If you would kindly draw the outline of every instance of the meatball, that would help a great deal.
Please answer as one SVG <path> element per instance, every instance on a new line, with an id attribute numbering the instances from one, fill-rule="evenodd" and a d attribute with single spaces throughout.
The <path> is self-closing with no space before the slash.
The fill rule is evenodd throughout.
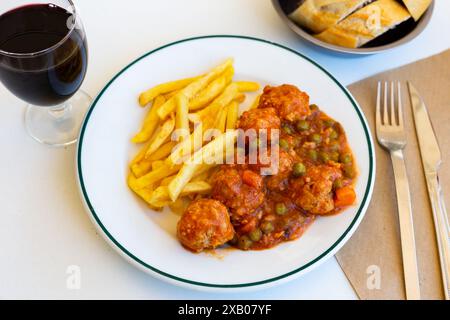
<path id="1" fill-rule="evenodd" d="M 275 108 L 277 111 L 280 118 L 293 122 L 294 121 L 302 120 L 311 114 L 311 110 L 309 106 L 309 96 L 304 92 L 300 91 L 297 87 L 290 85 L 283 85 L 278 87 L 273 87 L 267 86 L 264 90 L 263 96 L 261 96 L 259 108 Z"/>
<path id="2" fill-rule="evenodd" d="M 238 225 L 245 224 L 249 222 L 254 214 L 256 209 L 263 203 L 265 196 L 263 188 L 263 180 L 261 176 L 251 170 L 247 170 L 242 167 L 230 165 L 223 165 L 220 170 L 216 172 L 212 178 L 212 198 L 218 200 L 227 206 L 230 210 L 230 214 L 233 224 Z"/>
<path id="3" fill-rule="evenodd" d="M 314 166 L 308 169 L 304 177 L 297 179 L 292 183 L 294 191 L 292 196 L 296 205 L 312 214 L 319 215 L 325 215 L 334 210 L 334 206 L 333 187 L 334 181 L 342 177 L 342 171 L 337 167 L 326 165 L 320 165 L 318 166 Z"/>
<path id="4" fill-rule="evenodd" d="M 266 185 L 269 190 L 274 191 L 284 191 L 288 186 L 288 180 L 291 175 L 293 169 L 294 163 L 294 158 L 288 153 L 280 149 L 278 165 L 278 173 L 276 174 L 267 176 L 266 181 Z"/>
<path id="5" fill-rule="evenodd" d="M 234 230 L 231 224 L 229 215 L 227 209 L 223 204 L 216 200 L 206 199 L 201 199 L 193 202 L 189 205 L 178 224 L 177 231 L 178 238 L 185 247 L 195 252 L 200 252 L 206 249 L 213 249 L 226 243 L 234 238 Z"/>
<path id="6" fill-rule="evenodd" d="M 244 112 L 240 119 L 238 123 L 238 128 L 245 131 L 251 129 L 256 130 L 256 134 L 259 134 L 259 130 L 267 130 L 267 137 L 269 142 L 271 135 L 271 130 L 276 129 L 280 129 L 281 124 L 281 120 L 277 115 L 277 111 L 273 108 L 266 108 L 264 109 L 256 109 Z"/>

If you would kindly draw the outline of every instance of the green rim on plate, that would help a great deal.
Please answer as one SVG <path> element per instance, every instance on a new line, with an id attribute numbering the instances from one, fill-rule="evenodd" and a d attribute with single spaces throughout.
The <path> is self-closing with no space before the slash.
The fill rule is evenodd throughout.
<path id="1" fill-rule="evenodd" d="M 325 257 L 336 248 L 354 227 L 367 203 L 369 195 L 373 186 L 373 182 L 374 156 L 372 139 L 364 117 L 356 102 L 346 89 L 327 71 L 313 60 L 294 50 L 280 44 L 258 38 L 236 35 L 210 35 L 185 39 L 168 44 L 149 52 L 132 62 L 111 79 L 98 95 L 92 104 L 86 116 L 82 126 L 78 142 L 77 159 L 77 169 L 79 182 L 85 202 L 90 212 L 103 233 L 107 236 L 107 238 L 129 258 L 145 269 L 149 270 L 169 279 L 174 280 L 193 285 L 214 288 L 239 288 L 263 285 L 272 282 L 278 281 L 293 275 L 311 266 Z M 186 42 L 200 40 L 210 38 L 236 38 L 260 42 L 281 48 L 297 55 L 313 64 L 323 72 L 337 84 L 343 91 L 351 102 L 358 115 L 364 129 L 369 155 L 369 172 L 368 181 L 363 199 L 356 215 L 351 224 L 338 240 L 329 248 L 313 260 L 292 271 L 276 277 L 256 282 L 237 284 L 220 284 L 204 283 L 181 278 L 167 273 L 156 268 L 146 263 L 135 256 L 116 240 L 105 227 L 97 215 L 91 203 L 86 190 L 83 178 L 81 159 L 82 150 L 85 131 L 91 115 L 101 97 L 113 82 L 122 74 L 132 66 L 141 60 L 154 53 L 171 46 Z"/>

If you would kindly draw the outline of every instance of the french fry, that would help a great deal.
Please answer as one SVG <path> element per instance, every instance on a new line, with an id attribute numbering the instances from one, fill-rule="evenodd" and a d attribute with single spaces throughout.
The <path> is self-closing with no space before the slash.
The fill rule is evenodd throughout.
<path id="1" fill-rule="evenodd" d="M 192 178 L 195 172 L 201 164 L 196 164 L 192 163 L 190 164 L 185 164 L 179 172 L 178 174 L 171 182 L 168 186 L 168 190 L 169 196 L 172 201 L 176 201 L 180 195 L 185 186 L 187 185 Z"/>
<path id="2" fill-rule="evenodd" d="M 163 120 L 172 112 L 176 109 L 176 102 L 175 97 L 173 97 L 168 100 L 167 100 L 165 104 L 160 107 L 157 112 L 158 116 L 161 120 Z"/>
<path id="3" fill-rule="evenodd" d="M 127 183 L 130 188 L 134 191 L 137 190 L 136 184 L 136 180 L 137 180 L 135 176 L 131 173 L 130 173 L 127 178 Z"/>
<path id="4" fill-rule="evenodd" d="M 196 81 L 195 81 L 182 90 L 182 91 L 190 100 L 198 93 L 203 89 L 213 80 L 233 65 L 233 59 L 228 59 L 223 63 L 216 67 L 207 74 Z"/>
<path id="5" fill-rule="evenodd" d="M 217 98 L 207 107 L 195 113 L 190 114 L 190 120 L 195 123 L 202 123 L 207 119 L 213 118 L 213 125 L 215 122 L 215 120 L 218 113 L 221 109 L 220 105 L 224 107 L 224 103 L 222 102 L 226 99 L 229 99 L 230 91 L 228 88 Z"/>
<path id="6" fill-rule="evenodd" d="M 144 200 L 147 204 L 151 206 L 151 208 L 157 210 L 161 210 L 159 209 L 163 207 L 159 207 L 152 205 L 151 201 L 152 197 L 154 191 L 150 189 L 142 189 L 138 190 L 133 190 L 138 196 Z"/>
<path id="7" fill-rule="evenodd" d="M 239 104 L 235 101 L 234 101 L 230 103 L 227 108 L 228 109 L 227 114 L 226 125 L 226 129 L 235 129 L 237 124 L 239 109 Z"/>
<path id="8" fill-rule="evenodd" d="M 220 111 L 219 115 L 217 116 L 215 129 L 217 129 L 222 133 L 224 133 L 226 129 L 226 124 L 228 108 L 227 107 L 221 110 Z"/>
<path id="9" fill-rule="evenodd" d="M 189 100 L 193 98 L 198 93 L 208 85 L 213 79 L 217 77 L 225 71 L 228 67 L 232 66 L 233 60 L 229 59 L 223 63 L 215 68 L 210 72 L 204 76 L 197 80 L 191 83 L 181 91 Z M 160 107 L 159 107 L 157 112 L 160 119 L 165 119 L 175 110 L 176 106 L 175 99 L 171 98 L 170 100 Z"/>
<path id="10" fill-rule="evenodd" d="M 196 169 L 190 182 L 206 181 L 207 180 L 212 169 L 218 165 L 202 164 L 201 166 Z M 161 185 L 168 185 L 173 179 L 177 175 L 166 178 L 162 182 L 161 180 Z M 168 180 L 169 183 L 165 184 Z"/>
<path id="11" fill-rule="evenodd" d="M 190 113 L 188 116 L 189 121 L 192 123 L 197 124 L 195 123 L 200 123 L 201 121 L 201 119 L 199 115 L 197 114 L 199 113 Z"/>
<path id="12" fill-rule="evenodd" d="M 203 141 L 203 132 L 207 130 L 206 126 L 200 125 L 195 128 L 193 133 L 190 135 L 189 139 L 185 139 L 179 144 L 177 146 L 166 160 L 166 164 L 170 166 L 177 165 L 175 164 L 180 164 L 185 157 L 196 151 L 202 147 L 202 145 L 197 145 Z"/>
<path id="13" fill-rule="evenodd" d="M 180 197 L 174 202 L 170 204 L 169 203 L 169 208 L 170 208 L 172 212 L 180 216 L 182 216 L 191 202 L 193 201 L 187 197 Z"/>
<path id="14" fill-rule="evenodd" d="M 211 191 L 211 175 L 228 154 L 228 149 L 233 150 L 237 136 L 236 126 L 238 120 L 239 104 L 244 102 L 246 98 L 245 92 L 256 92 L 260 87 L 258 83 L 246 81 L 233 82 L 234 70 L 233 59 L 229 59 L 202 76 L 164 83 L 142 93 L 138 99 L 142 107 L 154 102 L 146 116 L 140 132 L 133 137 L 133 143 L 146 143 L 131 162 L 128 186 L 154 210 L 161 210 L 168 205 L 174 212 L 182 214 L 191 201 Z M 189 137 L 184 135 L 179 142 L 169 140 L 175 129 L 182 129 L 189 133 Z M 208 129 L 218 129 L 211 142 L 204 142 L 204 135 Z M 194 123 L 194 130 L 191 129 L 190 123 Z"/>
<path id="15" fill-rule="evenodd" d="M 259 90 L 260 88 L 260 84 L 255 82 L 243 81 L 237 81 L 239 82 L 234 82 L 236 83 L 238 87 L 240 92 L 255 92 Z"/>
<path id="16" fill-rule="evenodd" d="M 160 186 L 168 186 L 173 179 L 174 179 L 176 175 L 174 175 L 163 179 L 162 181 L 161 179 Z"/>
<path id="17" fill-rule="evenodd" d="M 176 166 L 170 167 L 165 164 L 165 165 L 161 167 L 156 170 L 152 171 L 141 177 L 136 180 L 135 184 L 136 188 L 140 189 L 156 183 L 169 176 L 174 174 L 180 170 L 180 166 Z"/>
<path id="18" fill-rule="evenodd" d="M 230 67 L 225 70 L 224 74 L 212 82 L 195 97 L 190 101 L 189 108 L 191 111 L 195 111 L 201 109 L 205 107 L 221 94 L 226 87 L 231 83 L 234 73 L 234 67 Z"/>
<path id="19" fill-rule="evenodd" d="M 161 186 L 156 188 L 151 195 L 148 200 L 151 205 L 157 207 L 163 207 L 172 203 L 176 202 L 178 199 L 174 201 L 171 201 L 169 193 L 169 188 L 166 186 Z M 186 184 L 179 196 L 184 197 L 194 194 L 208 194 L 211 190 L 211 185 L 204 181 L 199 181 Z"/>
<path id="20" fill-rule="evenodd" d="M 233 130 L 230 130 L 218 137 L 214 140 L 206 145 L 201 149 L 195 153 L 187 163 L 183 165 L 183 166 L 175 178 L 168 186 L 169 194 L 171 200 L 176 201 L 185 187 L 193 177 L 197 170 L 201 168 L 204 163 L 204 160 L 209 159 L 216 157 L 221 153 L 222 157 L 224 154 L 224 146 L 228 144 L 231 140 L 234 142 L 237 136 L 237 131 Z"/>
<path id="21" fill-rule="evenodd" d="M 163 145 L 156 151 L 146 160 L 151 161 L 161 160 L 169 156 L 178 143 L 174 141 L 169 141 Z"/>
<path id="22" fill-rule="evenodd" d="M 152 136 L 156 129 L 159 124 L 160 120 L 157 114 L 157 110 L 160 106 L 164 104 L 166 100 L 163 96 L 158 96 L 155 100 L 144 121 L 143 127 L 140 132 L 133 137 L 132 142 L 135 143 L 142 143 L 148 141 Z"/>
<path id="23" fill-rule="evenodd" d="M 191 179 L 191 183 L 194 182 L 202 181 L 206 181 L 208 179 L 209 175 L 210 168 L 208 170 L 199 174 L 197 173 L 193 175 L 195 176 Z"/>
<path id="24" fill-rule="evenodd" d="M 139 102 L 142 107 L 146 106 L 146 105 L 152 101 L 158 96 L 167 94 L 173 91 L 180 90 L 201 78 L 201 76 L 198 77 L 183 79 L 162 84 L 156 86 L 142 93 L 139 98 Z"/>
<path id="25" fill-rule="evenodd" d="M 148 206 L 152 209 L 156 211 L 160 211 L 163 207 L 157 207 L 153 206 L 148 202 L 150 202 L 153 191 L 153 189 L 151 188 L 146 188 L 140 189 L 136 188 L 135 184 L 136 178 L 132 176 L 134 175 L 132 174 L 131 173 L 128 177 L 128 184 L 131 190 L 133 190 L 135 193 L 137 195 L 146 202 Z"/>
<path id="26" fill-rule="evenodd" d="M 149 146 L 147 152 L 146 150 L 145 158 L 148 158 L 162 146 L 171 135 L 175 127 L 175 121 L 174 117 L 170 117 L 169 119 L 165 121 L 152 138 Z"/>
<path id="27" fill-rule="evenodd" d="M 150 185 L 148 188 L 138 188 L 136 185 L 136 178 L 132 175 L 134 174 L 129 174 L 128 179 L 127 181 L 129 186 L 133 191 L 147 202 L 153 191 L 151 187 Z"/>
<path id="28" fill-rule="evenodd" d="M 148 144 L 141 148 L 141 149 L 138 154 L 134 157 L 130 163 L 130 166 L 140 163 L 145 157 L 145 154 L 148 148 Z"/>
<path id="29" fill-rule="evenodd" d="M 147 146 L 141 150 L 137 157 L 133 160 L 131 164 L 130 163 L 131 170 L 137 178 L 139 178 L 148 173 L 152 170 L 152 166 L 153 162 L 164 159 L 170 155 L 172 151 L 175 147 L 177 143 L 173 141 L 169 141 L 152 154 L 149 158 L 145 159 L 145 154 L 149 146 Z"/>
<path id="30" fill-rule="evenodd" d="M 173 97 L 174 97 L 181 91 L 179 90 L 175 90 L 177 91 L 173 91 L 164 95 L 164 97 L 166 100 L 166 101 L 172 98 Z"/>
<path id="31" fill-rule="evenodd" d="M 131 169 L 132 173 L 137 177 L 135 178 L 139 178 L 148 173 L 152 170 L 152 164 L 153 162 L 146 159 L 144 159 L 144 160 L 138 163 L 131 165 Z"/>
<path id="32" fill-rule="evenodd" d="M 194 194 L 206 194 L 210 192 L 212 188 L 211 185 L 204 181 L 195 181 L 197 182 L 192 182 L 187 184 L 183 189 L 180 195 L 182 197 Z"/>
<path id="33" fill-rule="evenodd" d="M 189 101 L 185 95 L 181 93 L 178 93 L 175 98 L 177 103 L 176 114 L 176 128 L 179 130 L 186 130 L 186 132 L 189 132 L 189 121 L 188 117 L 189 111 Z"/>
<path id="34" fill-rule="evenodd" d="M 236 84 L 230 84 L 218 98 L 216 98 L 214 102 L 209 106 L 201 111 L 197 112 L 197 116 L 203 121 L 209 117 L 213 116 L 215 118 L 216 115 L 230 103 L 232 102 L 238 93 L 238 88 Z"/>
<path id="35" fill-rule="evenodd" d="M 155 207 L 164 207 L 170 204 L 171 202 L 168 196 L 167 186 L 160 186 L 153 191 L 148 200 L 148 203 Z"/>
<path id="36" fill-rule="evenodd" d="M 160 160 L 158 160 L 153 162 L 152 163 L 152 169 L 153 171 L 158 169 L 162 167 L 164 165 L 164 161 Z"/>
<path id="37" fill-rule="evenodd" d="M 217 165 L 206 164 L 202 164 L 195 172 L 193 178 L 194 179 L 206 173 L 216 166 Z"/>
<path id="38" fill-rule="evenodd" d="M 245 102 L 246 98 L 246 95 L 242 93 L 239 93 L 235 96 L 234 101 L 238 102 L 238 104 L 240 104 L 244 102 Z"/>

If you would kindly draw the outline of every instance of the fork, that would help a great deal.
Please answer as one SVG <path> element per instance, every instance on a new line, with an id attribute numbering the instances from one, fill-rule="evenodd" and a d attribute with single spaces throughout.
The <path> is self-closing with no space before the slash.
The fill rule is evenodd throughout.
<path id="1" fill-rule="evenodd" d="M 417 262 L 410 192 L 406 168 L 404 159 L 403 150 L 406 146 L 407 142 L 404 124 L 401 90 L 401 86 L 399 81 L 396 86 L 394 82 L 390 82 L 390 95 L 389 92 L 389 86 L 387 82 L 384 83 L 384 100 L 382 96 L 382 83 L 379 81 L 377 91 L 376 120 L 376 131 L 379 144 L 385 149 L 390 152 L 395 180 L 400 229 L 402 253 L 404 276 L 406 295 L 407 300 L 420 300 L 420 291 Z M 388 105 L 388 96 L 390 96 L 390 108 Z M 395 99 L 397 94 L 397 108 Z M 383 99 L 383 111 L 381 106 Z"/>

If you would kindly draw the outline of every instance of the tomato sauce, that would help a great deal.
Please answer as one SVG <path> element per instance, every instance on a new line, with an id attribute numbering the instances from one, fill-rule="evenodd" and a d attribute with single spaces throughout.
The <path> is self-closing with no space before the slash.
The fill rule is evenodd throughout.
<path id="1" fill-rule="evenodd" d="M 340 204 L 336 197 L 336 191 L 348 188 L 352 190 L 357 174 L 353 154 L 348 144 L 344 129 L 338 122 L 328 116 L 316 106 L 311 105 L 312 114 L 304 120 L 293 123 L 289 121 L 282 121 L 280 135 L 280 172 L 274 176 L 266 176 L 262 178 L 265 197 L 263 203 L 243 220 L 235 223 L 236 236 L 229 244 L 243 250 L 259 250 L 271 248 L 283 242 L 298 239 L 315 220 L 317 216 L 322 216 L 338 214 L 346 207 L 354 202 L 354 192 L 350 203 Z M 308 183 L 313 183 L 310 196 L 301 191 Z M 315 209 L 308 210 L 309 206 Z"/>
<path id="2" fill-rule="evenodd" d="M 228 208 L 235 235 L 229 244 L 242 250 L 261 250 L 271 248 L 283 242 L 298 239 L 317 217 L 337 214 L 347 207 L 355 203 L 356 199 L 354 188 L 357 172 L 354 157 L 342 125 L 327 115 L 316 105 L 309 105 L 309 97 L 294 86 L 285 85 L 278 87 L 266 87 L 258 109 L 245 112 L 239 121 L 238 128 L 243 129 L 270 130 L 279 129 L 279 142 L 278 172 L 273 175 L 262 176 L 260 170 L 263 166 L 259 164 L 243 164 L 223 165 L 212 178 L 212 198 L 221 202 Z M 255 152 L 262 152 L 249 141 L 245 151 L 248 159 Z"/>

